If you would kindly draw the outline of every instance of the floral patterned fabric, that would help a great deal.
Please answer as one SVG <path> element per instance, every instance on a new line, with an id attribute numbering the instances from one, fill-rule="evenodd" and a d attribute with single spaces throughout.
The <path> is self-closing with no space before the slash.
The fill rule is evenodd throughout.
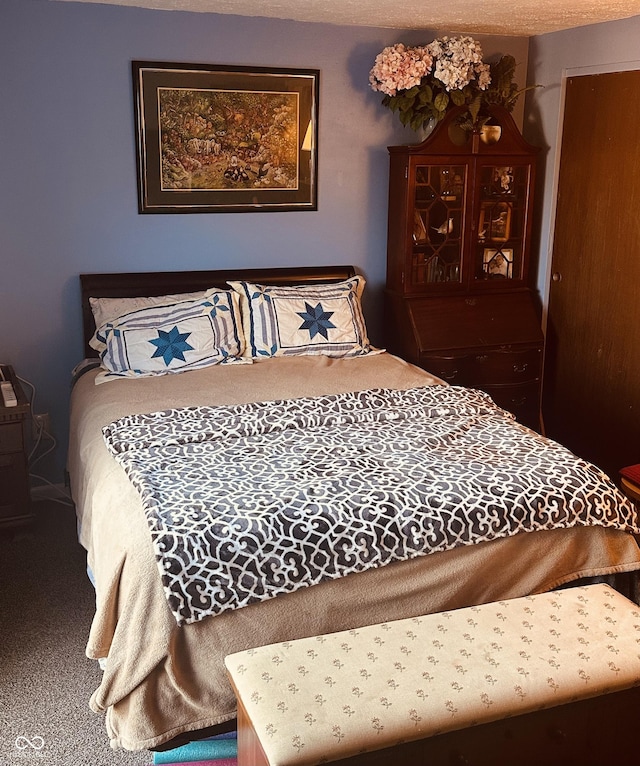
<path id="1" fill-rule="evenodd" d="M 606 585 L 590 585 L 551 593 L 492 603 L 252 649 L 227 656 L 225 663 L 271 766 L 288 766 L 321 763 L 507 717 L 525 713 L 640 685 L 640 612 L 634 604 Z"/>

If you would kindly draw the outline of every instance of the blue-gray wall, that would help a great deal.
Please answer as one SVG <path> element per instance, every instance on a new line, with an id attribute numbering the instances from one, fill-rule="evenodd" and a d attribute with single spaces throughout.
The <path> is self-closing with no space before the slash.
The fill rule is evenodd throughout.
<path id="1" fill-rule="evenodd" d="M 66 447 L 70 371 L 82 353 L 78 277 L 81 272 L 167 270 L 352 263 L 369 279 L 365 309 L 373 338 L 379 337 L 380 295 L 385 276 L 388 144 L 414 142 L 414 134 L 404 129 L 368 87 L 368 71 L 381 47 L 398 42 L 429 42 L 436 34 L 427 30 L 409 34 L 386 29 L 350 27 L 43 0 L 0 0 L 0 262 L 0 361 L 13 364 L 19 374 L 37 384 L 37 412 L 50 412 L 55 433 L 60 439 L 56 460 L 42 468 L 54 482 L 62 481 Z M 315 212 L 138 216 L 134 132 L 130 64 L 132 60 L 317 68 L 321 71 L 319 130 L 319 211 Z M 511 52 L 522 65 L 518 79 L 525 80 L 528 39 L 480 37 L 487 57 Z"/>

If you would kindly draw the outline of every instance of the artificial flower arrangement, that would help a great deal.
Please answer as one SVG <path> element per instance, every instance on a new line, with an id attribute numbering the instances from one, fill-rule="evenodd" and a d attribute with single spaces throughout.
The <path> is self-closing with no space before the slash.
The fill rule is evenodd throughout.
<path id="1" fill-rule="evenodd" d="M 521 92 L 513 81 L 516 63 L 511 55 L 502 56 L 496 63 L 485 64 L 480 43 L 469 36 L 445 37 L 436 39 L 426 46 L 408 47 L 401 43 L 387 47 L 377 56 L 369 77 L 372 89 L 384 93 L 382 104 L 398 114 L 402 124 L 417 130 L 434 120 L 440 121 L 450 108 L 467 104 L 468 110 L 460 119 L 460 126 L 467 130 L 479 129 L 490 119 L 485 107 L 490 104 L 499 104 L 511 112 Z"/>

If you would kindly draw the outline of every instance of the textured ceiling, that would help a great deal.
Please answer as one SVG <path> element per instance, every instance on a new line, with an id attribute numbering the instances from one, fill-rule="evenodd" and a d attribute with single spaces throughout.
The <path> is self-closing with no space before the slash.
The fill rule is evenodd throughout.
<path id="1" fill-rule="evenodd" d="M 71 2 L 89 2 L 140 7 L 153 9 L 204 12 L 350 25 L 410 29 L 426 29 L 462 33 L 529 36 L 606 21 L 626 18 L 640 14 L 640 0 L 57 0 Z"/>

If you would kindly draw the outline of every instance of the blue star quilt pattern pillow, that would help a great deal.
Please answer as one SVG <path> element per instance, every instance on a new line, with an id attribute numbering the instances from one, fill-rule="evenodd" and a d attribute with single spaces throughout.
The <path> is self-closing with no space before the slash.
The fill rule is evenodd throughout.
<path id="1" fill-rule="evenodd" d="M 347 357 L 363 355 L 374 351 L 370 345 L 361 306 L 361 298 L 365 283 L 364 277 L 357 276 L 340 283 L 296 286 L 266 286 L 243 281 L 228 283 L 241 297 L 241 306 L 244 330 L 247 342 L 247 354 L 257 359 L 275 356 L 296 355 L 325 355 L 333 357 Z"/>
<path id="2" fill-rule="evenodd" d="M 96 331 L 92 344 L 100 350 L 100 358 L 105 371 L 96 379 L 99 383 L 114 377 L 140 377 L 178 372 L 222 363 L 243 362 L 244 344 L 238 295 L 232 291 L 211 289 L 195 300 L 185 300 L 173 304 L 153 306 L 133 311 L 105 324 Z"/>

